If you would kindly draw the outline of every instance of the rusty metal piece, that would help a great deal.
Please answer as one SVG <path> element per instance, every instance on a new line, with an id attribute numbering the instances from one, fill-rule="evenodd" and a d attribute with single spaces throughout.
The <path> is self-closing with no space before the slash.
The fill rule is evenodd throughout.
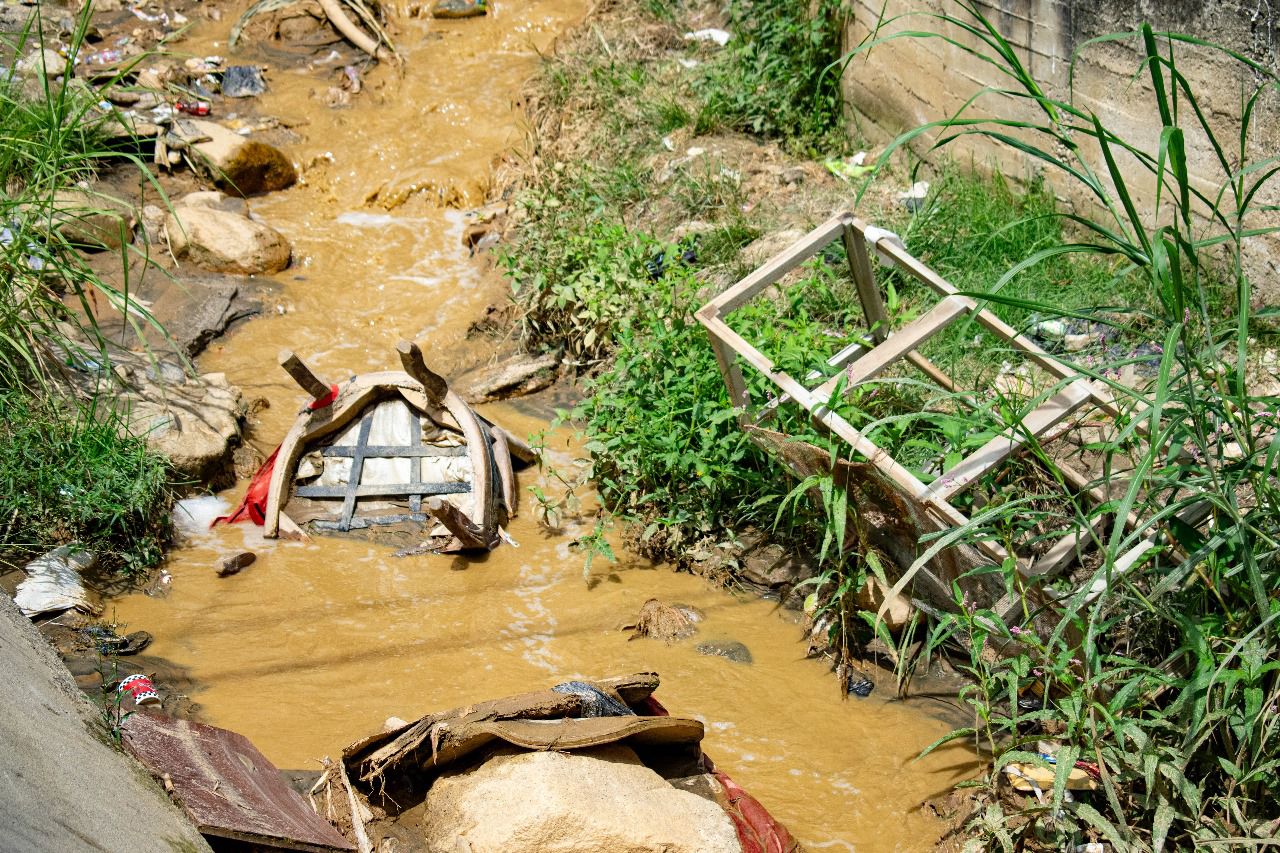
<path id="1" fill-rule="evenodd" d="M 306 851 L 348 851 L 356 849 L 329 824 L 313 812 L 300 795 L 285 783 L 278 770 L 245 736 L 226 730 L 190 721 L 138 713 L 123 722 L 123 742 L 127 750 L 155 776 L 162 781 L 201 833 L 269 848 Z"/>

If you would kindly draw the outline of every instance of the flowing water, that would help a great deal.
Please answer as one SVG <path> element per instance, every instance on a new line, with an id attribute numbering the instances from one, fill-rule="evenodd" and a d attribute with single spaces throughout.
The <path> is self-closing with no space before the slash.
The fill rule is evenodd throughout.
<path id="1" fill-rule="evenodd" d="M 954 748 L 913 762 L 914 755 L 948 729 L 931 702 L 889 702 L 887 678 L 871 699 L 842 701 L 825 663 L 805 659 L 798 626 L 769 602 L 734 596 L 697 578 L 621 556 L 619 564 L 595 564 L 596 585 L 584 584 L 581 558 L 568 547 L 575 531 L 550 534 L 535 522 L 526 496 L 524 511 L 509 527 L 520 547 L 504 546 L 484 557 L 430 556 L 396 558 L 388 547 L 323 537 L 306 543 L 265 541 L 251 524 L 209 529 L 190 518 L 167 567 L 173 578 L 168 597 L 126 596 L 113 603 L 117 619 L 156 636 L 151 652 L 188 671 L 203 719 L 245 734 L 280 767 L 307 768 L 395 716 L 407 719 L 476 700 L 550 686 L 562 680 L 652 670 L 661 674 L 660 698 L 674 712 L 706 721 L 706 751 L 813 849 L 920 850 L 929 848 L 941 826 L 917 807 L 973 768 L 967 753 Z M 202 371 L 223 371 L 247 396 L 270 400 L 249 439 L 268 453 L 288 428 L 305 398 L 275 363 L 280 348 L 294 348 L 327 380 L 397 366 L 393 345 L 403 337 L 422 342 L 430 364 L 448 374 L 469 322 L 504 293 L 501 278 L 460 244 L 465 208 L 482 204 L 494 159 L 521 143 L 520 116 L 512 102 L 553 40 L 587 14 L 586 0 L 508 0 L 483 19 L 447 22 L 402 18 L 397 40 L 408 58 L 403 78 L 380 68 L 348 109 L 329 110 L 316 96 L 329 85 L 310 74 L 276 70 L 261 109 L 296 125 L 290 154 L 307 167 L 304 185 L 253 202 L 253 208 L 294 242 L 295 265 L 279 277 L 279 307 L 224 338 L 199 360 Z M 750 666 L 696 653 L 691 642 L 630 641 L 619 629 L 649 597 L 694 605 L 707 612 L 700 639 L 744 641 L 755 658 Z M 546 426 L 526 405 L 485 406 L 485 415 L 524 436 Z M 212 567 L 220 556 L 248 547 L 258 561 L 234 578 L 218 579 Z M 225 23 L 194 35 L 184 46 L 194 52 L 225 52 Z M 551 443 L 560 465 L 572 460 L 564 434 Z M 233 505 L 244 483 L 220 497 Z M 537 475 L 524 471 L 522 488 Z"/>

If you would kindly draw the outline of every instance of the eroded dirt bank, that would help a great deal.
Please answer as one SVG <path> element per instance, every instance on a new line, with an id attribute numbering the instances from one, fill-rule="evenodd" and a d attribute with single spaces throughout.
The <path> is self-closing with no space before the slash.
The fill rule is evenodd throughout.
<path id="1" fill-rule="evenodd" d="M 585 529 L 549 533 L 535 522 L 527 504 L 509 532 L 520 544 L 478 559 L 443 556 L 394 557 L 392 548 L 327 537 L 306 543 L 266 542 L 251 525 L 205 529 L 193 522 L 166 567 L 173 578 L 167 598 L 132 595 L 114 601 L 116 619 L 156 636 L 149 653 L 186 672 L 201 719 L 243 733 L 281 767 L 308 767 L 396 715 L 410 720 L 424 712 L 576 678 L 650 669 L 661 673 L 663 704 L 707 722 L 707 751 L 813 849 L 920 850 L 931 844 L 943 827 L 917 808 L 972 769 L 966 753 L 942 751 L 915 763 L 917 752 L 949 729 L 924 700 L 905 705 L 888 701 L 888 686 L 866 700 L 841 701 L 822 663 L 805 659 L 799 630 L 769 602 L 736 598 L 700 579 L 623 559 L 589 589 L 570 542 Z M 402 78 L 388 66 L 377 69 L 348 108 L 330 109 L 324 102 L 325 83 L 314 73 L 274 70 L 259 109 L 294 126 L 285 149 L 302 168 L 302 184 L 254 201 L 254 209 L 293 242 L 294 266 L 274 278 L 280 287 L 269 312 L 213 345 L 199 361 L 201 372 L 222 372 L 249 397 L 270 401 L 254 418 L 249 440 L 265 455 L 284 434 L 304 397 L 275 363 L 280 348 L 296 349 L 329 381 L 394 365 L 394 342 L 405 337 L 421 342 L 431 364 L 446 375 L 483 357 L 465 338 L 466 327 L 505 292 L 501 277 L 462 245 L 467 211 L 484 204 L 494 159 L 521 141 L 520 115 L 511 103 L 543 51 L 589 12 L 581 0 L 500 3 L 483 19 L 449 22 L 400 16 L 397 40 L 407 59 Z M 755 659 L 750 665 L 696 653 L 692 643 L 631 642 L 617 628 L 652 597 L 695 605 L 708 613 L 699 639 L 743 641 Z M 536 399 L 487 407 L 484 414 L 522 436 L 544 428 L 549 403 Z M 225 35 L 237 8 L 218 23 L 202 24 L 181 46 L 191 54 L 226 53 Z M 217 579 L 212 568 L 219 556 L 247 547 L 259 554 L 256 564 L 233 578 Z M 557 434 L 548 446 L 568 464 L 568 435 Z M 231 505 L 246 484 L 221 495 Z"/>

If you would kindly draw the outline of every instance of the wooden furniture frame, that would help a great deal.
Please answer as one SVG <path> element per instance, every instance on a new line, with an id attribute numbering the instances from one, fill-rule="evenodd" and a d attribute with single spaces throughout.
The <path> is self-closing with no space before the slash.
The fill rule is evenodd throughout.
<path id="1" fill-rule="evenodd" d="M 695 315 L 708 333 L 724 380 L 743 427 L 768 421 L 781 403 L 794 402 L 807 411 L 817 426 L 837 436 L 887 476 L 944 529 L 965 524 L 970 520 L 949 502 L 1031 440 L 1044 438 L 1072 414 L 1089 403 L 1113 417 L 1119 415 L 1105 386 L 1095 384 L 1058 360 L 957 289 L 895 242 L 889 232 L 873 228 L 850 213 L 840 213 L 825 222 L 700 308 Z M 1056 393 L 1024 417 L 1020 424 L 988 442 L 926 485 L 827 405 L 842 381 L 845 395 L 879 376 L 894 363 L 905 359 L 948 391 L 958 390 L 951 378 L 917 351 L 918 347 L 953 321 L 966 315 L 1062 383 Z M 828 366 L 845 370 L 811 388 L 785 372 L 729 326 L 725 317 L 770 287 L 783 287 L 784 276 L 837 240 L 842 240 L 861 306 L 871 330 L 871 345 L 852 344 L 827 359 Z M 893 332 L 871 262 L 872 251 L 941 297 L 932 309 Z M 1052 576 L 1068 565 L 1091 536 L 1089 531 L 1077 530 L 1062 538 L 1033 563 L 1018 561 L 1023 576 Z M 779 393 L 757 409 L 744 380 L 740 360 L 761 373 L 778 388 Z M 1099 504 L 1107 499 L 1084 473 L 1059 463 L 1064 480 Z M 985 556 L 1000 564 L 1010 556 L 997 542 L 976 543 Z M 1092 533 L 1098 534 L 1104 519 L 1099 518 Z M 816 371 L 805 379 L 807 383 L 821 377 Z"/>

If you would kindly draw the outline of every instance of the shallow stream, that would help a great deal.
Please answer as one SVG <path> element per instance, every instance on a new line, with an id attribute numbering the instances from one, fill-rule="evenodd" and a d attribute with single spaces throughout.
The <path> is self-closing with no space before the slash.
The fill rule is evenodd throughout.
<path id="1" fill-rule="evenodd" d="M 553 685 L 568 679 L 654 670 L 663 678 L 658 696 L 674 713 L 698 717 L 707 723 L 706 751 L 814 850 L 909 851 L 929 849 L 942 825 L 917 807 L 972 769 L 966 752 L 948 749 L 914 762 L 917 751 L 948 730 L 936 702 L 891 702 L 888 678 L 870 698 L 842 700 L 825 663 L 805 659 L 799 628 L 770 602 L 734 596 L 697 578 L 628 558 L 594 567 L 600 583 L 584 584 L 581 557 L 569 549 L 574 531 L 552 535 L 535 523 L 528 494 L 510 532 L 519 544 L 478 559 L 443 556 L 394 557 L 391 549 L 351 540 L 318 538 L 306 543 L 265 541 L 251 524 L 208 530 L 194 521 L 170 556 L 171 592 L 163 599 L 131 594 L 110 604 L 119 620 L 156 636 L 149 652 L 187 670 L 203 720 L 244 733 L 281 768 L 313 768 L 393 715 L 407 719 L 474 701 Z M 289 152 L 305 169 L 305 184 L 252 202 L 254 210 L 293 241 L 295 265 L 279 277 L 279 306 L 218 342 L 198 362 L 202 372 L 223 371 L 247 396 L 270 400 L 249 439 L 267 453 L 286 432 L 305 396 L 275 364 L 280 348 L 293 348 L 329 381 L 397 365 L 393 346 L 401 337 L 420 341 L 432 366 L 447 374 L 456 367 L 468 324 L 505 291 L 499 274 L 461 245 L 465 209 L 482 205 L 495 159 L 522 143 L 521 117 L 513 102 L 544 51 L 587 12 L 586 0 L 499 0 L 484 19 L 451 22 L 401 17 L 397 40 L 408 58 L 403 77 L 379 68 L 349 109 L 329 109 L 317 96 L 330 84 L 308 74 L 275 69 L 260 109 L 296 125 Z M 691 642 L 630 641 L 619 629 L 649 597 L 695 605 L 707 613 L 699 640 L 741 640 L 755 657 L 750 665 L 696 653 Z M 546 426 L 530 406 L 516 402 L 483 408 L 486 416 L 523 436 Z M 183 43 L 192 53 L 223 52 L 231 15 Z M 230 579 L 215 577 L 216 559 L 245 547 L 258 553 L 257 563 Z M 551 444 L 562 465 L 572 459 L 562 434 Z M 245 483 L 220 497 L 234 505 Z"/>

